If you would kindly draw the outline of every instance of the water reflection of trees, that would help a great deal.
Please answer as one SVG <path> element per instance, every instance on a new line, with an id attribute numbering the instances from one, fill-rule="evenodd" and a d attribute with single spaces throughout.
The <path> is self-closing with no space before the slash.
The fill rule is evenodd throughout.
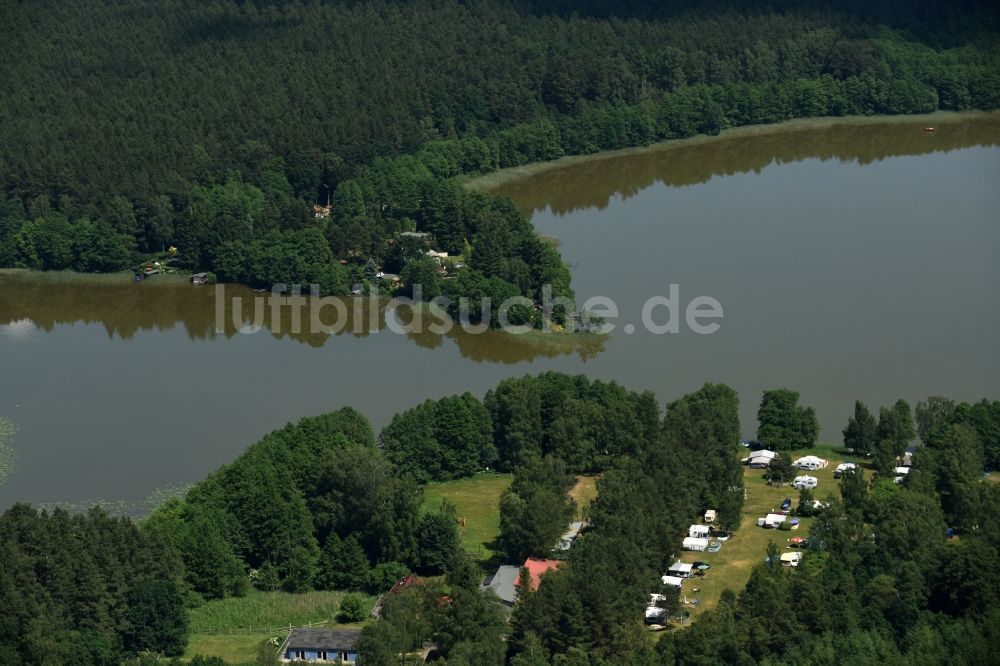
<path id="1" fill-rule="evenodd" d="M 170 330 L 180 325 L 192 341 L 240 336 L 241 323 L 255 321 L 255 308 L 260 308 L 263 325 L 257 334 L 302 343 L 318 348 L 328 344 L 330 338 L 344 336 L 363 338 L 374 334 L 395 335 L 394 331 L 387 331 L 386 312 L 387 300 L 362 297 L 346 297 L 339 299 L 342 308 L 329 305 L 321 310 L 321 322 L 335 331 L 331 333 L 311 332 L 309 308 L 303 307 L 298 333 L 293 327 L 292 308 L 286 306 L 279 309 L 279 320 L 274 320 L 267 293 L 258 293 L 242 286 L 225 285 L 223 301 L 225 305 L 222 327 L 217 330 L 215 288 L 153 282 L 135 283 L 123 278 L 122 284 L 84 284 L 35 281 L 30 278 L 2 277 L 0 281 L 0 323 L 29 319 L 39 330 L 50 332 L 59 327 L 80 323 L 101 325 L 109 337 L 129 340 L 141 332 Z M 474 335 L 456 326 L 444 336 L 427 331 L 405 335 L 420 347 L 430 349 L 441 347 L 447 338 L 456 344 L 462 356 L 478 362 L 514 364 L 539 358 L 578 354 L 585 360 L 603 352 L 604 338 L 595 336 L 561 336 L 559 345 L 535 337 L 527 339 L 495 331 Z M 404 306 L 391 314 L 404 326 L 412 322 L 412 312 Z M 239 298 L 242 317 L 233 322 L 234 298 Z"/>
<path id="2" fill-rule="evenodd" d="M 512 197 L 524 211 L 529 213 L 550 208 L 559 215 L 587 208 L 605 208 L 613 197 L 630 198 L 657 182 L 676 187 L 705 183 L 714 177 L 760 171 L 770 165 L 796 162 L 808 159 L 837 160 L 865 165 L 891 157 L 944 152 L 975 146 L 996 146 L 1000 141 L 1000 116 L 993 115 L 945 121 L 932 133 L 922 131 L 927 120 L 906 120 L 868 124 L 844 123 L 818 128 L 806 128 L 667 145 L 645 152 L 592 159 L 543 172 L 502 185 L 496 192 Z"/>

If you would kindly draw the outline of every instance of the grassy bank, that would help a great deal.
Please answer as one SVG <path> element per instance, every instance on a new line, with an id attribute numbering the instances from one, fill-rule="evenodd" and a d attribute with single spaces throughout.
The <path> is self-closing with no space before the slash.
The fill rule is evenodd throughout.
<path id="1" fill-rule="evenodd" d="M 965 120 L 978 117 L 996 117 L 1000 112 L 974 111 L 955 112 L 951 111 L 939 111 L 927 114 L 884 116 L 854 116 L 803 118 L 767 125 L 750 125 L 723 130 L 718 136 L 698 135 L 683 139 L 675 139 L 649 145 L 583 155 L 573 155 L 550 161 L 534 163 L 500 170 L 469 178 L 465 183 L 467 187 L 478 191 L 489 192 L 509 183 L 531 177 L 540 173 L 585 162 L 592 162 L 624 156 L 668 151 L 681 146 L 690 146 L 724 139 L 827 128 L 839 125 L 872 125 L 904 122 L 925 123 L 934 126 L 957 120 Z"/>
<path id="2" fill-rule="evenodd" d="M 588 350 L 600 351 L 610 336 L 606 334 L 569 332 L 565 331 L 553 331 L 547 332 L 535 329 L 522 334 L 507 334 L 543 353 L 556 354 L 572 354 L 578 352 L 584 353 Z"/>
<path id="3" fill-rule="evenodd" d="M 421 312 L 423 333 L 413 334 L 418 337 L 429 334 L 430 326 L 450 326 L 447 336 L 456 341 L 464 355 L 478 361 L 510 363 L 532 360 L 540 356 L 549 357 L 578 354 L 584 359 L 591 358 L 602 352 L 610 336 L 606 334 L 582 333 L 560 330 L 545 331 L 534 329 L 519 334 L 500 329 L 491 329 L 480 332 L 470 332 L 464 329 L 456 317 L 441 315 L 437 308 L 432 308 L 430 303 L 422 302 L 414 306 Z M 410 311 L 414 307 L 409 304 L 398 309 L 403 325 L 414 325 L 414 318 Z"/>

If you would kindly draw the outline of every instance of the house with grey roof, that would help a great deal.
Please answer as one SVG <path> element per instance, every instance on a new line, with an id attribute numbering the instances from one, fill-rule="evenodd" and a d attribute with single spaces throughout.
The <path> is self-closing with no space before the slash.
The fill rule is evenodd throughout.
<path id="1" fill-rule="evenodd" d="M 357 646 L 360 629 L 353 628 L 331 629 L 309 628 L 294 628 L 279 649 L 278 655 L 281 662 L 302 661 L 321 663 L 341 663 L 354 664 L 357 659 Z"/>
<path id="2" fill-rule="evenodd" d="M 508 606 L 513 606 L 517 596 L 517 592 L 515 582 L 518 578 L 520 573 L 520 568 L 512 565 L 501 565 L 493 575 L 485 578 L 481 586 L 482 591 L 490 591 L 503 603 Z"/>

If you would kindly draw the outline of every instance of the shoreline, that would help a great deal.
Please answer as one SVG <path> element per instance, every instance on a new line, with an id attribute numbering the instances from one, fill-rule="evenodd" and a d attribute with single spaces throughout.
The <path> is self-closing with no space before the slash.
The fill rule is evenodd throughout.
<path id="1" fill-rule="evenodd" d="M 109 273 L 89 273 L 70 270 L 49 271 L 20 268 L 0 268 L 0 279 L 7 278 L 27 280 L 35 282 L 46 282 L 54 284 L 81 284 L 108 285 L 134 283 L 134 272 L 128 270 Z M 186 272 L 178 273 L 157 274 L 143 279 L 141 284 L 161 284 L 178 285 L 190 283 L 190 274 Z"/>
<path id="2" fill-rule="evenodd" d="M 979 118 L 1000 117 L 1000 110 L 986 111 L 936 111 L 931 113 L 910 115 L 830 116 L 799 118 L 772 124 L 745 125 L 724 130 L 716 136 L 701 134 L 681 139 L 671 139 L 647 145 L 612 150 L 583 155 L 569 155 L 554 160 L 530 163 L 522 166 L 511 167 L 472 177 L 464 181 L 465 187 L 480 192 L 492 192 L 510 183 L 527 179 L 542 173 L 588 162 L 596 162 L 628 156 L 664 152 L 683 146 L 689 146 L 722 140 L 816 129 L 826 129 L 839 125 L 872 125 L 911 122 L 915 123 L 926 122 L 942 123 Z"/>

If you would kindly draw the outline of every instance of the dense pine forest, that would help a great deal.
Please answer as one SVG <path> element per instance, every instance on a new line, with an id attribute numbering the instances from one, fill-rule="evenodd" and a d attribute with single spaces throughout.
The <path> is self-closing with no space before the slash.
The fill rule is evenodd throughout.
<path id="1" fill-rule="evenodd" d="M 0 659 L 5 664 L 118 664 L 139 655 L 142 665 L 182 653 L 188 639 L 188 608 L 258 590 L 298 593 L 313 589 L 382 594 L 410 571 L 426 576 L 425 583 L 386 597 L 381 619 L 368 624 L 360 637 L 361 664 L 417 663 L 400 657 L 434 644 L 437 661 L 449 665 L 831 663 L 850 653 L 852 663 L 993 664 L 1000 623 L 1000 485 L 983 478 L 983 468 L 995 468 L 1000 450 L 1000 402 L 960 403 L 934 396 L 912 409 L 902 400 L 873 414 L 859 401 L 844 430 L 845 447 L 871 450 L 874 475 L 844 474 L 840 495 L 814 519 L 802 564 L 794 569 L 778 566 L 775 545 L 754 568 L 746 588 L 724 591 L 718 606 L 687 627 L 652 635 L 641 622 L 648 595 L 679 551 L 680 539 L 706 506 L 718 507 L 723 530 L 739 526 L 744 485 L 735 391 L 713 383 L 662 408 L 654 396 L 579 376 L 550 373 L 504 381 L 481 400 L 469 393 L 426 402 L 398 416 L 376 437 L 367 420 L 350 407 L 275 430 L 178 499 L 170 500 L 138 524 L 96 510 L 76 516 L 17 505 L 0 516 Z M 575 510 L 568 490 L 579 472 L 600 473 L 597 499 L 585 510 L 589 527 L 535 592 L 524 586 L 509 618 L 495 600 L 478 589 L 484 573 L 461 545 L 454 506 L 428 510 L 422 500 L 427 480 L 470 478 L 488 465 L 513 472 L 513 482 L 499 499 L 500 533 L 494 546 L 505 562 L 548 556 Z M 775 390 L 761 400 L 761 421 L 776 438 L 804 431 L 796 419 L 808 414 L 790 390 Z M 923 443 L 903 484 L 881 461 L 883 449 L 895 456 L 918 433 Z M 274 647 L 264 645 L 258 664 L 273 664 Z M 815 431 L 801 444 L 815 445 Z"/>
<path id="2" fill-rule="evenodd" d="M 1000 106 L 1000 55 L 997 14 L 991 3 L 817 2 L 616 3 L 527 0 L 456 2 L 209 2 L 132 0 L 111 3 L 79 2 L 10 3 L 0 27 L 0 266 L 111 272 L 178 248 L 177 264 L 260 287 L 280 282 L 317 284 L 323 293 L 345 294 L 355 282 L 378 283 L 376 268 L 402 273 L 404 291 L 428 283 L 421 296 L 539 297 L 542 284 L 551 284 L 555 295 L 571 295 L 568 272 L 556 251 L 541 241 L 514 207 L 460 187 L 460 177 L 531 162 L 719 131 L 728 127 L 823 115 L 922 113 L 935 110 L 992 109 Z M 455 259 L 442 268 L 424 255 L 430 247 Z M 437 272 L 459 266 L 458 278 L 436 283 Z M 316 217 L 312 206 L 328 203 L 333 209 Z"/>

